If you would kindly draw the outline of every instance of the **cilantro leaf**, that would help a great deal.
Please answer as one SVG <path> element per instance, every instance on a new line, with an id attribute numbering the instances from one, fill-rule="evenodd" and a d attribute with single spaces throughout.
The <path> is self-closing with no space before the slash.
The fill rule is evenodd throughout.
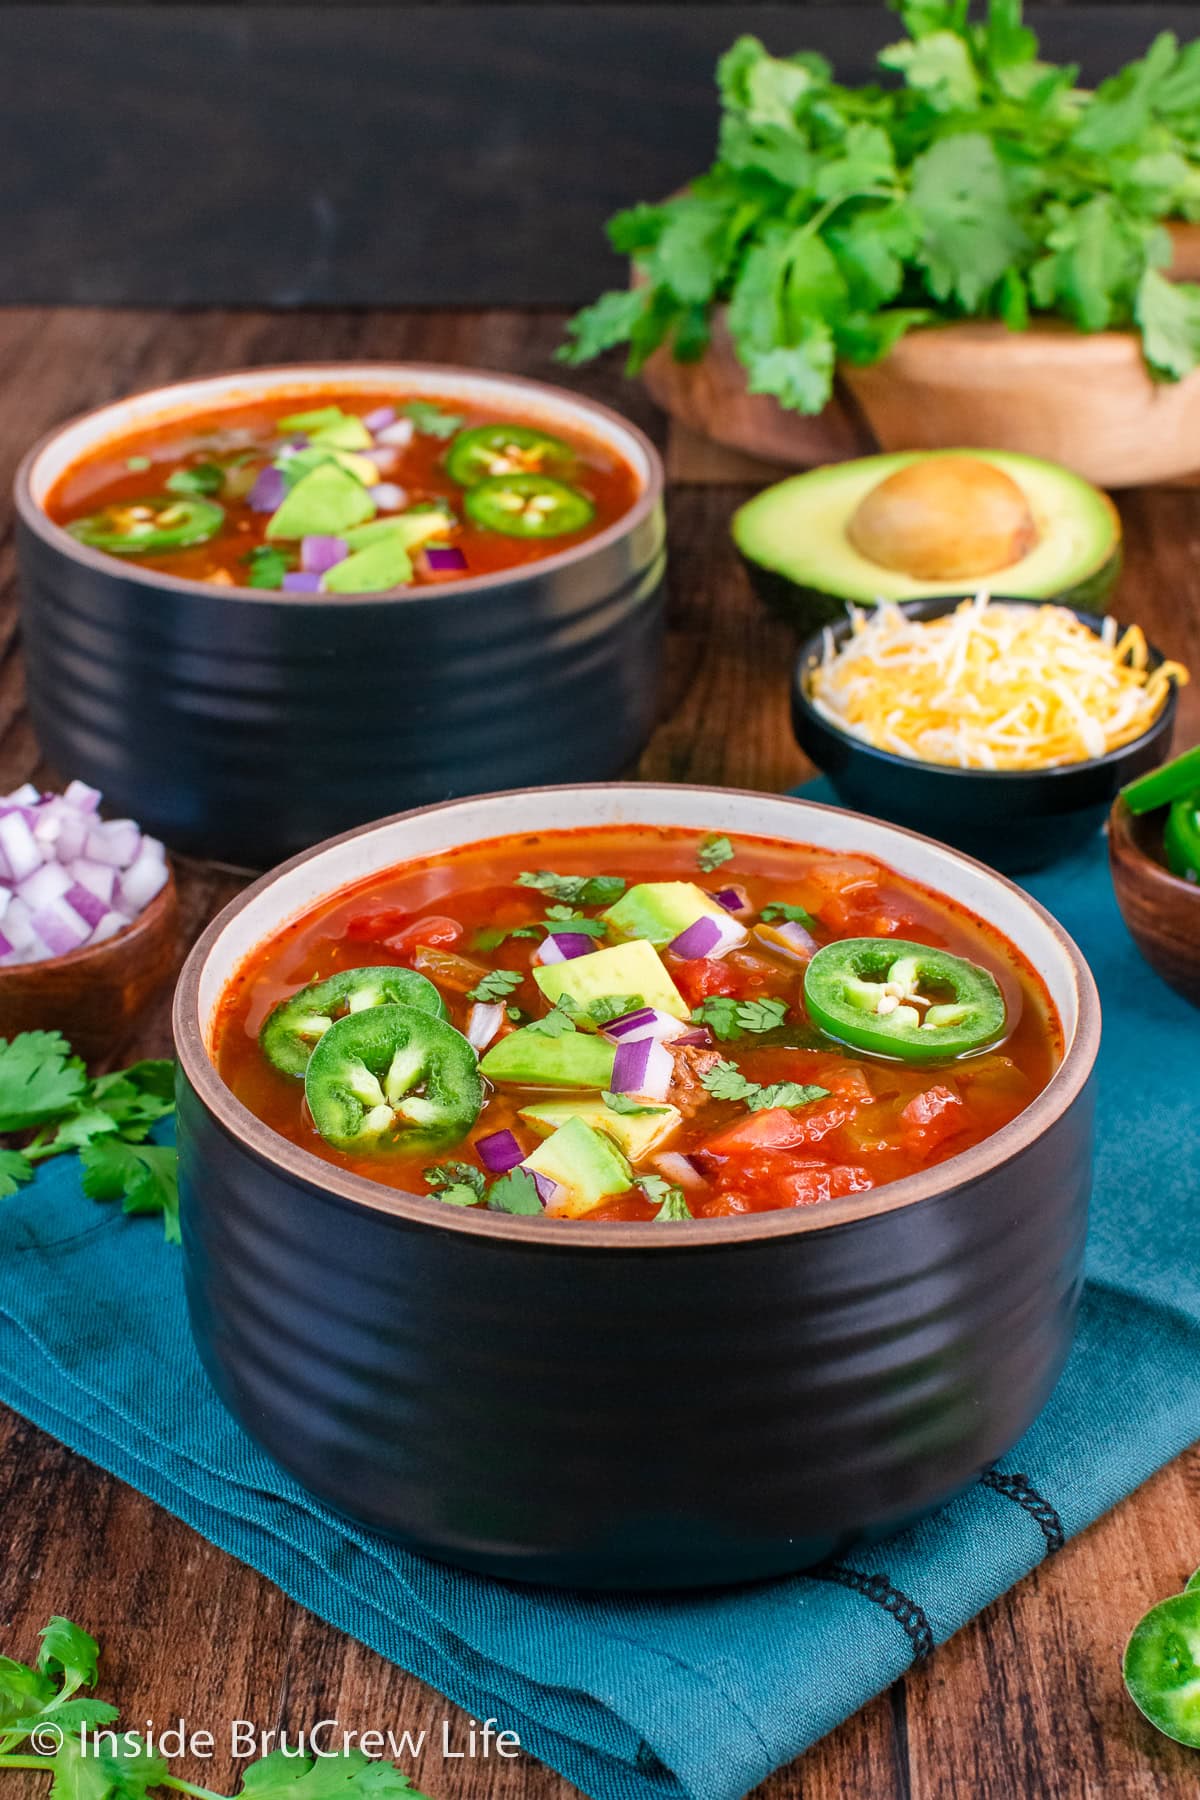
<path id="1" fill-rule="evenodd" d="M 19 1151 L 0 1149 L 0 1198 L 8 1197 L 15 1193 L 20 1186 L 32 1180 L 35 1172 L 33 1164 Z"/>
<path id="2" fill-rule="evenodd" d="M 641 1009 L 645 1006 L 644 996 L 637 994 L 615 995 L 599 996 L 588 1003 L 586 1010 L 588 1018 L 598 1026 L 602 1026 L 614 1020 Z"/>
<path id="3" fill-rule="evenodd" d="M 697 851 L 697 864 L 704 872 L 711 872 L 734 858 L 735 851 L 728 837 L 714 835 L 704 839 Z"/>
<path id="4" fill-rule="evenodd" d="M 251 1800 L 428 1800 L 394 1764 L 373 1760 L 355 1748 L 336 1756 L 300 1757 L 281 1748 L 246 1768 L 240 1792 Z"/>
<path id="5" fill-rule="evenodd" d="M 610 1090 L 603 1090 L 601 1096 L 604 1103 L 610 1110 L 620 1115 L 648 1115 L 661 1113 L 670 1109 L 660 1104 L 645 1104 L 624 1093 L 617 1093 Z"/>
<path id="6" fill-rule="evenodd" d="M 535 889 L 560 902 L 577 907 L 587 905 L 611 905 L 624 893 L 626 885 L 624 878 L 605 875 L 587 877 L 583 876 L 564 876 L 548 871 L 520 872 L 516 878 L 517 885 Z"/>
<path id="7" fill-rule="evenodd" d="M 914 160 L 912 168 L 911 202 L 923 235 L 919 259 L 930 291 L 940 301 L 955 299 L 968 313 L 976 310 L 1002 276 L 1005 269 L 1028 249 L 1028 240 L 1010 198 L 1004 172 L 993 141 L 977 131 L 941 138 Z"/>
<path id="8" fill-rule="evenodd" d="M 445 1203 L 460 1206 L 473 1205 L 483 1199 L 487 1179 L 479 1167 L 459 1161 L 451 1161 L 423 1169 L 423 1176 L 428 1185 Z"/>
<path id="9" fill-rule="evenodd" d="M 72 1056 L 70 1047 L 61 1033 L 54 1031 L 29 1031 L 8 1040 L 0 1039 L 0 1132 L 15 1132 L 36 1127 L 72 1109 L 86 1090 L 86 1069 L 81 1059 Z"/>
<path id="10" fill-rule="evenodd" d="M 282 588 L 283 579 L 290 569 L 290 560 L 284 552 L 272 546 L 264 545 L 257 547 L 242 559 L 249 569 L 246 585 L 256 589 L 277 590 Z"/>
<path id="11" fill-rule="evenodd" d="M 216 463 L 206 462 L 195 466 L 178 468 L 166 479 L 165 487 L 172 492 L 210 496 L 220 492 L 224 483 L 224 470 Z"/>
<path id="12" fill-rule="evenodd" d="M 569 905 L 555 905 L 547 908 L 545 924 L 547 931 L 552 933 L 559 930 L 581 934 L 596 938 L 604 936 L 606 927 L 603 922 L 577 913 Z"/>
<path id="13" fill-rule="evenodd" d="M 774 1107 L 799 1107 L 828 1096 L 829 1091 L 819 1086 L 785 1082 L 764 1086 L 747 1079 L 735 1064 L 723 1059 L 700 1076 L 703 1085 L 714 1098 L 744 1102 L 752 1112 Z"/>
<path id="14" fill-rule="evenodd" d="M 920 94 L 934 110 L 941 113 L 972 112 L 980 100 L 979 80 L 968 44 L 952 30 L 944 29 L 928 33 L 916 41 L 903 42 L 886 47 L 877 58 L 883 66 L 900 72 L 909 88 Z"/>
<path id="15" fill-rule="evenodd" d="M 499 927 L 484 927 L 475 932 L 471 941 L 472 948 L 486 953 L 494 950 L 509 939 L 537 939 L 542 935 L 538 925 L 521 925 L 507 928 Z"/>
<path id="16" fill-rule="evenodd" d="M 412 420 L 415 429 L 418 433 L 440 439 L 446 439 L 454 435 L 464 424 L 464 418 L 439 408 L 436 404 L 421 400 L 413 400 L 403 405 L 400 410 L 404 416 Z"/>
<path id="17" fill-rule="evenodd" d="M 561 995 L 552 1009 L 541 1017 L 530 1021 L 524 1030 L 553 1038 L 560 1037 L 576 1030 L 576 1026 L 573 1015 L 577 1010 L 568 995 Z"/>
<path id="18" fill-rule="evenodd" d="M 760 918 L 763 923 L 782 921 L 799 923 L 809 930 L 817 929 L 817 921 L 804 907 L 787 902 L 770 902 L 761 909 Z"/>
<path id="19" fill-rule="evenodd" d="M 53 1615 L 41 1633 L 37 1665 L 39 1670 L 62 1682 L 65 1689 L 72 1691 L 82 1686 L 94 1686 L 98 1673 L 99 1647 L 95 1639 L 83 1629 L 62 1616 Z"/>
<path id="20" fill-rule="evenodd" d="M 6 1733 L 12 1730 L 17 1721 L 40 1714 L 44 1707 L 53 1700 L 55 1693 L 54 1684 L 45 1673 L 0 1655 L 0 1733 Z"/>
<path id="21" fill-rule="evenodd" d="M 1173 283 L 1155 270 L 1147 270 L 1140 283 L 1135 306 L 1137 320 L 1142 329 L 1147 360 L 1163 376 L 1181 378 L 1195 368 L 1200 359 L 1200 286 L 1190 283 Z"/>
<path id="22" fill-rule="evenodd" d="M 519 986 L 525 977 L 520 971 L 497 969 L 489 971 L 467 993 L 466 997 L 470 1000 L 482 1003 L 492 1003 L 503 1000 Z"/>
<path id="23" fill-rule="evenodd" d="M 567 364 L 576 365 L 586 362 L 629 339 L 646 304 L 645 291 L 634 289 L 621 289 L 605 293 L 595 302 L 575 315 L 567 324 L 568 340 L 555 351 L 557 359 Z"/>
<path id="24" fill-rule="evenodd" d="M 690 1220 L 692 1216 L 683 1189 L 666 1181 L 661 1177 L 650 1175 L 638 1176 L 637 1184 L 649 1200 L 661 1202 L 652 1222 L 670 1222 Z"/>
<path id="25" fill-rule="evenodd" d="M 710 996 L 693 1009 L 692 1018 L 694 1022 L 708 1027 L 721 1041 L 734 1041 L 746 1034 L 759 1034 L 772 1031 L 782 1024 L 788 1011 L 787 1002 L 770 997 L 740 1001 L 727 996 Z"/>
<path id="26" fill-rule="evenodd" d="M 165 1238 L 172 1243 L 180 1243 L 177 1154 L 172 1147 L 128 1144 L 115 1137 L 102 1137 L 84 1146 L 80 1152 L 83 1189 L 91 1199 L 102 1201 L 121 1199 L 125 1213 L 162 1213 Z"/>
<path id="27" fill-rule="evenodd" d="M 540 1215 L 544 1209 L 533 1176 L 528 1170 L 516 1167 L 492 1183 L 487 1195 L 488 1209 L 515 1215 Z"/>

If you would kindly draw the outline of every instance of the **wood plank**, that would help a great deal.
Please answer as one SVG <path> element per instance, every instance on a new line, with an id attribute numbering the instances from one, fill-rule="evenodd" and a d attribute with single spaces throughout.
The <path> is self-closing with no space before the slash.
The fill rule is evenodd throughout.
<path id="1" fill-rule="evenodd" d="M 3 1651 L 27 1655 L 50 1611 L 76 1616 L 105 1641 L 104 1684 L 132 1719 L 186 1717 L 220 1734 L 220 1754 L 176 1771 L 218 1789 L 235 1781 L 225 1733 L 234 1717 L 294 1731 L 333 1715 L 349 1730 L 392 1725 L 433 1734 L 415 1773 L 442 1800 L 569 1800 L 575 1790 L 535 1762 L 444 1765 L 437 1749 L 443 1720 L 462 1721 L 441 1696 L 320 1622 L 178 1522 L 9 1413 L 0 1410 L 0 1612 Z M 1177 1588 L 1200 1557 L 1200 1452 L 1183 1457 L 987 1612 L 917 1671 L 756 1792 L 758 1800 L 1172 1800 L 1195 1796 L 1195 1759 L 1152 1733 L 1122 1695 L 1119 1662 L 1124 1637 L 1145 1606 Z M 554 379 L 561 313 L 436 313 L 76 312 L 17 308 L 0 314 L 0 373 L 11 403 L 0 411 L 0 481 L 6 494 L 15 462 L 33 438 L 71 413 L 135 387 L 230 366 L 338 355 L 459 360 Z M 728 540 L 727 517 L 759 475 L 692 446 L 673 468 L 670 632 L 663 720 L 639 767 L 645 777 L 778 789 L 802 780 L 806 767 L 790 737 L 785 676 L 792 639 L 756 602 Z M 1200 671 L 1200 502 L 1193 493 L 1165 490 L 1122 496 L 1129 557 L 1118 612 L 1141 621 L 1156 642 Z M 22 709 L 9 508 L 4 504 L 0 538 L 0 790 L 44 770 Z M 628 412 L 663 442 L 664 425 L 640 390 L 612 363 L 568 377 L 572 385 Z M 188 937 L 236 890 L 237 878 L 190 863 L 180 869 Z M 166 995 L 126 1053 L 169 1049 Z M 1180 741 L 1200 739 L 1200 685 L 1181 699 Z M 44 1800 L 44 1782 L 10 1775 L 13 1800 Z"/>

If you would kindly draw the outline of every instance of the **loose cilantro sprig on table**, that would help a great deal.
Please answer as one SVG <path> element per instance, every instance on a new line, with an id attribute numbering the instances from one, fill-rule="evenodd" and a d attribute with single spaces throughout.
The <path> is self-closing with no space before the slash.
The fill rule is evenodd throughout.
<path id="1" fill-rule="evenodd" d="M 225 1800 L 211 1790 L 171 1775 L 167 1760 L 136 1733 L 119 1728 L 119 1708 L 82 1690 L 94 1687 L 98 1676 L 99 1647 L 91 1635 L 63 1617 L 53 1617 L 43 1631 L 38 1656 L 30 1666 L 0 1655 L 0 1769 L 44 1772 L 52 1777 L 51 1800 L 146 1800 L 152 1790 L 171 1790 L 203 1800 Z M 431 1800 L 394 1764 L 369 1759 L 362 1751 L 353 1748 L 319 1757 L 278 1750 L 246 1766 L 238 1796 L 248 1800 L 334 1800 L 404 1800 Z"/>
<path id="2" fill-rule="evenodd" d="M 167 1241 L 179 1242 L 177 1166 L 174 1148 L 144 1144 L 152 1125 L 174 1111 L 174 1062 L 150 1059 L 92 1080 L 60 1032 L 33 1031 L 0 1042 L 0 1133 L 25 1137 L 21 1145 L 0 1150 L 0 1199 L 32 1179 L 39 1162 L 76 1151 L 81 1159 L 84 1192 L 97 1201 L 122 1200 L 126 1213 L 161 1213 Z"/>
<path id="3" fill-rule="evenodd" d="M 830 1091 L 820 1086 L 786 1082 L 764 1085 L 751 1081 L 730 1061 L 722 1059 L 701 1074 L 700 1079 L 704 1087 L 714 1098 L 735 1101 L 743 1101 L 752 1112 L 776 1107 L 797 1108 L 827 1097 Z"/>
<path id="4" fill-rule="evenodd" d="M 1090 94 L 1077 86 L 1077 69 L 1044 62 L 1019 0 L 989 0 L 983 22 L 970 21 L 971 0 L 891 0 L 909 37 L 880 53 L 888 86 L 845 87 L 818 54 L 773 57 L 754 37 L 741 37 L 717 64 L 721 117 L 716 162 L 684 192 L 662 204 L 637 204 L 609 221 L 613 249 L 632 259 L 641 284 L 605 295 L 573 319 L 561 357 L 576 364 L 623 343 L 632 373 L 664 342 L 681 361 L 704 354 L 715 307 L 722 305 L 751 389 L 805 414 L 819 412 L 831 395 L 836 362 L 875 363 L 913 326 L 968 317 L 993 317 L 1020 331 L 1039 313 L 1064 317 L 1084 332 L 1134 327 L 1156 375 L 1180 379 L 1200 362 L 1200 286 L 1165 279 L 1171 248 L 1161 220 L 1200 218 L 1200 46 L 1162 32 L 1143 56 Z"/>
<path id="5" fill-rule="evenodd" d="M 516 881 L 517 885 L 538 890 L 557 901 L 577 907 L 585 905 L 610 905 L 620 898 L 627 886 L 624 878 L 606 875 L 594 876 L 566 876 L 547 871 L 527 871 L 517 874 Z"/>
<path id="6" fill-rule="evenodd" d="M 711 872 L 734 858 L 735 851 L 728 837 L 715 835 L 705 838 L 697 850 L 697 864 L 703 872 Z"/>
<path id="7" fill-rule="evenodd" d="M 767 1033 L 779 1027 L 785 1020 L 788 1009 L 786 1001 L 770 997 L 741 1001 L 725 996 L 710 996 L 693 1009 L 691 1016 L 694 1023 L 708 1027 L 720 1041 L 735 1041 L 747 1034 Z"/>

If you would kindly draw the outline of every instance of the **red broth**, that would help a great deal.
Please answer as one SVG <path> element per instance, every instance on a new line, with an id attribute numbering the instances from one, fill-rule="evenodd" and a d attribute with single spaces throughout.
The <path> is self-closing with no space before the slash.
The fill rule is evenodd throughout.
<path id="1" fill-rule="evenodd" d="M 520 1116 L 521 1107 L 565 1095 L 496 1085 L 461 1142 L 415 1155 L 389 1149 L 352 1153 L 332 1149 L 314 1130 L 300 1080 L 277 1072 L 259 1050 L 258 1033 L 271 1009 L 302 986 L 340 971 L 375 964 L 423 969 L 438 983 L 454 1025 L 464 1030 L 471 1004 L 463 991 L 472 974 L 440 956 L 521 974 L 507 1001 L 527 1020 L 549 1010 L 529 971 L 537 938 L 512 938 L 481 949 L 478 934 L 537 923 L 554 899 L 515 882 L 520 871 L 621 875 L 628 883 L 689 880 L 711 895 L 736 883 L 756 914 L 771 901 L 803 905 L 815 919 L 818 942 L 861 936 L 900 937 L 947 950 L 992 972 L 1008 1010 L 1006 1036 L 992 1047 L 941 1066 L 914 1066 L 848 1049 L 815 1031 L 804 1012 L 800 967 L 751 944 L 724 957 L 684 961 L 664 950 L 663 961 L 690 1007 L 713 995 L 785 1001 L 787 1016 L 777 1031 L 677 1052 L 671 1098 L 682 1114 L 677 1128 L 633 1173 L 658 1173 L 657 1157 L 665 1151 L 694 1158 L 697 1179 L 683 1191 L 692 1217 L 715 1217 L 804 1205 L 869 1189 L 936 1165 L 990 1136 L 1020 1113 L 1047 1083 L 1062 1057 L 1061 1030 L 1045 988 L 1029 964 L 997 933 L 964 909 L 872 860 L 761 838 L 737 838 L 733 859 L 706 873 L 697 863 L 701 835 L 680 829 L 625 826 L 495 840 L 382 873 L 325 901 L 255 950 L 231 982 L 219 1008 L 214 1043 L 216 1067 L 234 1094 L 271 1129 L 324 1160 L 395 1188 L 427 1193 L 424 1169 L 449 1158 L 480 1167 L 475 1143 L 492 1132 L 510 1129 L 528 1154 L 541 1139 Z M 795 1082 L 825 1087 L 829 1097 L 799 1108 L 750 1111 L 744 1102 L 712 1097 L 699 1079 L 714 1050 L 756 1084 Z M 593 1219 L 653 1220 L 662 1201 L 636 1186 L 587 1213 Z"/>
<path id="2" fill-rule="evenodd" d="M 187 580 L 226 585 L 261 585 L 250 580 L 254 553 L 266 547 L 269 512 L 251 507 L 244 487 L 290 440 L 277 421 L 296 413 L 330 405 L 359 420 L 388 405 L 403 416 L 406 405 L 415 404 L 461 422 L 448 437 L 415 428 L 410 444 L 400 448 L 378 478 L 403 490 L 403 512 L 435 502 L 447 503 L 454 519 L 441 540 L 461 551 L 466 567 L 447 570 L 432 569 L 423 555 L 414 553 L 411 585 L 426 586 L 523 567 L 590 539 L 622 517 L 639 497 L 639 478 L 626 462 L 597 439 L 536 418 L 456 399 L 371 392 L 305 390 L 212 410 L 114 438 L 70 467 L 47 495 L 44 508 L 54 523 L 70 527 L 109 508 L 125 508 L 165 495 L 170 477 L 211 464 L 235 472 L 223 485 L 210 496 L 225 509 L 224 525 L 205 543 L 159 552 L 122 553 L 118 560 Z M 543 430 L 570 447 L 570 462 L 555 471 L 590 502 L 593 515 L 583 528 L 535 538 L 516 537 L 475 524 L 466 508 L 464 484 L 447 473 L 446 459 L 459 432 L 504 421 Z M 300 569 L 299 543 L 278 544 L 292 572 Z"/>

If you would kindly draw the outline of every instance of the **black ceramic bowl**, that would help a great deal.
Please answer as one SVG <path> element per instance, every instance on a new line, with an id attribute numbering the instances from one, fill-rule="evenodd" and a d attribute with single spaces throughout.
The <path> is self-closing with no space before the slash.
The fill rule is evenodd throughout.
<path id="1" fill-rule="evenodd" d="M 593 1586 L 664 1587 L 731 1582 L 804 1567 L 862 1535 L 883 1533 L 948 1498 L 1013 1445 L 1046 1401 L 1068 1352 L 1081 1280 L 1093 1133 L 1092 1074 L 1100 1033 L 1096 989 L 1076 946 L 1033 900 L 1000 877 L 933 842 L 841 811 L 777 797 L 691 787 L 609 785 L 493 795 L 404 814 L 318 848 L 251 886 L 205 931 L 184 968 L 175 1002 L 184 1257 L 192 1326 L 204 1365 L 232 1414 L 296 1479 L 338 1511 L 434 1556 L 511 1578 Z M 394 1191 L 322 1162 L 265 1127 L 223 1085 L 209 1055 L 215 1013 L 227 982 L 254 946 L 323 896 L 372 872 L 480 839 L 626 820 L 773 837 L 873 854 L 990 920 L 1040 970 L 1064 1026 L 1066 1057 L 1047 1087 L 1017 1120 L 969 1152 L 888 1187 L 801 1210 L 665 1225 L 512 1218 Z"/>
<path id="2" fill-rule="evenodd" d="M 926 763 L 875 748 L 826 719 L 814 706 L 808 692 L 810 673 L 822 659 L 828 630 L 838 646 L 850 635 L 849 617 L 808 637 L 797 656 L 792 685 L 792 722 L 799 746 L 827 776 L 845 805 L 903 826 L 933 833 L 949 844 L 1007 873 L 1027 872 L 1047 865 L 1082 847 L 1102 826 L 1118 790 L 1139 774 L 1163 761 L 1169 750 L 1176 709 L 1174 686 L 1158 718 L 1143 735 L 1113 752 L 1085 762 L 1033 771 L 987 771 Z M 900 611 L 918 619 L 940 618 L 962 604 L 959 597 L 941 597 L 903 602 Z M 1104 620 L 1087 610 L 1067 608 L 1091 629 L 1099 633 Z M 1025 606 L 1060 605 L 1057 601 L 1012 600 L 998 595 L 1000 603 Z M 1151 667 L 1163 662 L 1162 654 L 1151 648 Z"/>
<path id="3" fill-rule="evenodd" d="M 648 440 L 616 414 L 552 386 L 448 366 L 352 364 L 245 371 L 154 390 L 86 415 L 45 438 L 23 462 L 16 481 L 23 629 L 30 709 L 39 741 L 52 762 L 102 788 L 109 803 L 179 849 L 258 869 L 340 830 L 398 809 L 510 784 L 614 777 L 634 760 L 652 729 L 657 710 L 665 553 L 661 462 Z M 135 429 L 271 392 L 309 393 L 323 390 L 471 398 L 598 439 L 633 466 L 641 492 L 629 513 L 593 539 L 518 569 L 394 595 L 327 598 L 221 587 L 171 577 L 89 549 L 50 521 L 41 503 L 61 473 L 97 444 Z"/>

